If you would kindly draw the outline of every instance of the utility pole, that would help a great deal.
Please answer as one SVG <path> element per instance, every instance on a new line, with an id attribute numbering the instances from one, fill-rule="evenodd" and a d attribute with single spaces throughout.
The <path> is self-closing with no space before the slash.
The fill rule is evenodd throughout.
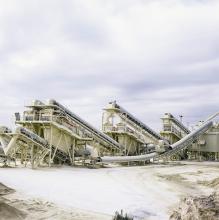
<path id="1" fill-rule="evenodd" d="M 183 120 L 181 119 L 183 119 L 183 115 L 179 115 L 181 124 Z"/>

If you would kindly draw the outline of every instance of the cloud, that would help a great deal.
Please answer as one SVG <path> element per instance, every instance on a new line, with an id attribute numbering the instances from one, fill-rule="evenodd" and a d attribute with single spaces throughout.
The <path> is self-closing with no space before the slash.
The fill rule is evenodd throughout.
<path id="1" fill-rule="evenodd" d="M 219 41 L 219 17 L 218 13 L 219 7 L 218 1 L 201 1 L 173 0 L 159 1 L 125 0 L 117 1 L 113 0 L 71 1 L 50 0 L 45 2 L 22 0 L 18 2 L 14 0 L 0 1 L 0 27 L 0 77 L 1 99 L 0 120 L 2 124 L 11 125 L 13 112 L 22 110 L 24 104 L 28 104 L 32 99 L 56 99 L 93 124 L 97 127 L 101 128 L 101 115 L 102 109 L 110 100 L 116 100 L 130 112 L 155 129 L 159 129 L 161 123 L 160 118 L 164 112 L 171 112 L 177 116 L 183 113 L 185 122 L 193 123 L 204 118 L 218 110 L 217 92 L 219 83 Z"/>

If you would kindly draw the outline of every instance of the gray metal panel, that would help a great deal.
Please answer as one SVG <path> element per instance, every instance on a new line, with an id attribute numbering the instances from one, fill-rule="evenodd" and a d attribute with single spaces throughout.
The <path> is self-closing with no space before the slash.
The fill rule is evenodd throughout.
<path id="1" fill-rule="evenodd" d="M 219 133 L 217 134 L 211 133 L 207 133 L 203 135 L 202 138 L 206 141 L 205 145 L 200 145 L 200 151 L 207 152 L 219 152 Z M 199 148 L 198 145 L 197 148 Z"/>

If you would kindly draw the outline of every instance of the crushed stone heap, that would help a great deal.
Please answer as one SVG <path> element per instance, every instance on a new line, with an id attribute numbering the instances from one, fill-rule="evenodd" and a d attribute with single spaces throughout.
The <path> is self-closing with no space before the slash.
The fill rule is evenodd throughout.
<path id="1" fill-rule="evenodd" d="M 181 201 L 176 210 L 174 210 L 170 217 L 170 220 L 207 220 L 205 219 L 212 220 L 219 220 L 219 192 L 217 191 L 209 196 L 195 197 L 190 196 L 183 199 Z"/>

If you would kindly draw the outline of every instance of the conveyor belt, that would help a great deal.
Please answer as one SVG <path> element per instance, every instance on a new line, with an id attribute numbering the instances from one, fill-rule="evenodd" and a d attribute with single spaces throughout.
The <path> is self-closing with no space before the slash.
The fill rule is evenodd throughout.
<path id="1" fill-rule="evenodd" d="M 184 149 L 190 145 L 201 135 L 206 132 L 209 128 L 213 126 L 213 122 L 212 121 L 208 121 L 203 124 L 197 129 L 193 131 L 189 134 L 187 135 L 177 142 L 169 146 L 173 149 L 171 150 L 166 152 L 160 155 L 160 157 L 167 157 L 172 155 Z"/>
<path id="2" fill-rule="evenodd" d="M 133 122 L 143 129 L 154 137 L 158 140 L 164 140 L 164 138 L 156 132 L 149 127 L 143 123 L 138 119 L 122 107 L 116 103 L 115 104 L 115 108 L 119 109 L 120 110 L 120 114 L 121 113 L 131 121 Z"/>
<path id="3" fill-rule="evenodd" d="M 46 149 L 50 150 L 50 147 L 47 141 L 36 134 L 25 128 L 21 127 L 20 127 L 15 131 L 18 131 L 23 135 L 46 148 Z M 55 146 L 51 146 L 52 153 L 54 153 L 56 151 L 55 157 L 63 161 L 64 162 L 68 162 L 70 161 L 69 158 L 68 154 L 67 154 L 59 149 L 58 148 L 57 150 Z"/>
<path id="4" fill-rule="evenodd" d="M 148 133 L 158 140 L 162 140 L 165 141 L 166 144 L 169 145 L 165 139 L 159 134 L 149 127 L 134 116 L 130 113 L 127 111 L 122 107 L 116 103 L 115 104 L 115 108 L 119 109 L 120 113 L 122 113 L 123 116 L 128 118 L 131 121 L 140 127 Z"/>
<path id="5" fill-rule="evenodd" d="M 190 132 L 190 130 L 185 126 L 184 125 L 184 124 L 177 119 L 171 114 L 170 113 L 166 113 L 166 114 L 170 114 L 169 115 L 176 125 L 177 125 L 187 134 L 191 133 Z"/>
<path id="6" fill-rule="evenodd" d="M 105 163 L 115 163 L 120 162 L 139 161 L 144 161 L 149 160 L 153 158 L 160 158 L 172 156 L 174 154 L 186 148 L 192 144 L 198 137 L 204 133 L 211 127 L 212 127 L 213 123 L 212 121 L 208 121 L 203 124 L 197 129 L 192 132 L 183 138 L 179 141 L 169 146 L 171 150 L 167 151 L 160 155 L 157 153 L 156 152 L 148 154 L 135 156 L 119 156 L 103 157 L 99 158 L 100 162 Z"/>
<path id="7" fill-rule="evenodd" d="M 99 131 L 91 125 L 72 112 L 56 101 L 54 100 L 50 100 L 49 103 L 49 105 L 55 107 L 59 109 L 64 113 L 69 116 L 72 120 L 78 123 L 83 126 L 86 130 L 93 134 L 93 136 L 95 139 L 99 139 L 103 141 L 104 143 L 109 145 L 115 148 L 115 149 L 120 150 L 121 148 L 120 144 L 113 139 L 103 133 Z"/>
<path id="8" fill-rule="evenodd" d="M 22 127 L 18 127 L 15 133 L 11 133 L 12 137 L 7 146 L 6 145 L 3 149 L 6 155 L 10 154 L 15 147 L 16 149 L 16 145 L 17 139 L 27 140 L 25 141 L 29 142 L 33 142 L 32 143 L 41 147 L 46 150 L 50 151 L 50 146 L 47 141 L 31 131 L 27 129 Z M 55 158 L 57 158 L 62 161 L 67 163 L 70 162 L 69 155 L 59 149 L 55 149 L 57 148 L 55 146 L 51 146 L 51 149 L 52 153 L 56 152 L 55 154 Z M 7 135 L 10 135 L 10 133 L 7 133 Z"/>

